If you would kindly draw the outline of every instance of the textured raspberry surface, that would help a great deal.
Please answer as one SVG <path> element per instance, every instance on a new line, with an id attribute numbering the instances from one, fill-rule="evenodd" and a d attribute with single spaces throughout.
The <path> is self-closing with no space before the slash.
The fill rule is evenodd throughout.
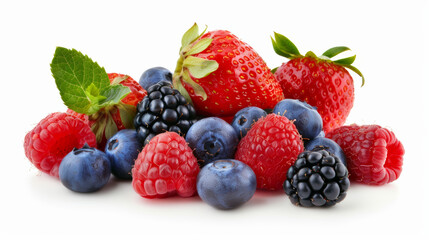
<path id="1" fill-rule="evenodd" d="M 259 189 L 272 190 L 278 190 L 282 188 L 282 185 L 286 178 L 286 174 L 290 166 L 293 165 L 297 157 L 304 149 L 302 140 L 295 126 L 290 120 L 285 117 L 274 114 L 270 114 L 266 117 L 261 119 L 256 122 L 244 138 L 240 141 L 235 155 L 235 159 L 239 160 L 250 166 L 255 173 L 257 178 L 257 186 Z"/>
<path id="2" fill-rule="evenodd" d="M 403 160 L 404 148 L 400 141 L 396 138 L 393 132 L 377 125 L 365 125 L 361 126 L 355 125 L 341 127 L 333 130 L 325 136 L 331 139 L 338 143 L 345 153 L 347 161 L 347 165 L 350 175 L 350 180 L 353 181 L 373 185 L 382 185 L 396 180 L 401 175 Z"/>
<path id="3" fill-rule="evenodd" d="M 74 111 L 70 109 L 67 109 L 66 113 L 67 113 L 76 117 L 82 120 L 82 122 L 83 120 L 85 124 L 89 125 L 89 119 L 88 115 L 85 114 L 81 114 Z"/>
<path id="4" fill-rule="evenodd" d="M 58 177 L 58 169 L 63 157 L 69 153 L 74 148 L 81 148 L 86 143 L 92 147 L 96 147 L 96 138 L 90 127 L 77 117 L 69 114 L 56 112 L 49 115 L 39 122 L 34 129 L 27 133 L 25 137 L 24 146 L 25 153 L 28 159 L 41 171 L 56 177 Z"/>
<path id="5" fill-rule="evenodd" d="M 184 138 L 174 132 L 166 132 L 155 136 L 144 148 L 136 160 L 134 168 L 132 170 L 133 181 L 132 182 L 133 187 L 137 193 L 146 198 L 162 198 L 178 194 L 180 197 L 190 197 L 196 194 L 196 181 L 199 170 L 197 160 L 194 156 L 191 149 L 186 142 Z"/>

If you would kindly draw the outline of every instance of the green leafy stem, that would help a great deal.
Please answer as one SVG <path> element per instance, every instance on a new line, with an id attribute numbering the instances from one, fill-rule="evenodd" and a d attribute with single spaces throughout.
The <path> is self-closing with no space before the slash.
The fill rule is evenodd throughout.
<path id="1" fill-rule="evenodd" d="M 202 33 L 199 33 L 198 25 L 195 23 L 190 29 L 186 31 L 182 38 L 182 45 L 180 49 L 179 57 L 173 77 L 173 84 L 174 88 L 178 89 L 188 102 L 192 103 L 191 97 L 184 87 L 183 83 L 189 84 L 194 91 L 195 95 L 200 96 L 205 100 L 207 99 L 207 95 L 203 88 L 192 79 L 202 79 L 218 69 L 219 65 L 215 60 L 209 60 L 193 56 L 191 56 L 200 53 L 209 47 L 213 40 L 214 39 L 206 38 L 201 39 L 201 36 L 206 32 L 207 26 Z"/>
<path id="2" fill-rule="evenodd" d="M 349 57 L 336 60 L 331 59 L 339 54 L 344 52 L 350 50 L 348 47 L 342 46 L 338 46 L 329 49 L 322 54 L 321 56 L 317 57 L 314 53 L 310 51 L 306 53 L 305 57 L 310 57 L 333 63 L 340 66 L 347 68 L 351 70 L 357 74 L 362 78 L 362 86 L 364 85 L 365 79 L 363 75 L 356 67 L 352 66 L 353 62 L 355 61 L 356 55 Z M 283 35 L 278 33 L 274 32 L 274 39 L 272 36 L 271 39 L 274 51 L 279 55 L 285 57 L 289 59 L 299 58 L 300 57 L 304 57 L 299 51 L 293 42 Z M 275 72 L 278 68 L 274 68 L 271 72 Z"/>

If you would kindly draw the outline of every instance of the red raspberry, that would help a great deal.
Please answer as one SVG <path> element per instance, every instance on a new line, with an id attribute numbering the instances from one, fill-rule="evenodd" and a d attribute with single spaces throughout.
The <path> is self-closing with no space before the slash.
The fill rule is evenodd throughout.
<path id="1" fill-rule="evenodd" d="M 88 115 L 85 114 L 81 114 L 74 111 L 70 109 L 67 109 L 66 113 L 67 113 L 76 117 L 82 120 L 82 122 L 83 120 L 85 124 L 89 125 L 89 119 Z"/>
<path id="2" fill-rule="evenodd" d="M 349 180 L 371 185 L 382 185 L 394 181 L 399 177 L 402 170 L 404 148 L 400 141 L 396 138 L 393 132 L 381 127 L 377 125 L 369 125 L 359 126 L 354 124 L 349 126 L 343 126 L 333 130 L 326 135 L 326 137 L 332 139 L 340 145 L 346 156 L 347 165 L 350 175 Z"/>
<path id="3" fill-rule="evenodd" d="M 144 148 L 137 158 L 132 173 L 133 178 L 132 183 L 133 187 L 137 193 L 146 198 L 163 198 L 177 194 L 182 197 L 190 197 L 196 194 L 196 181 L 199 170 L 197 160 L 194 156 L 191 149 L 183 137 L 174 132 L 166 132 L 155 136 Z"/>
<path id="4" fill-rule="evenodd" d="M 41 171 L 56 177 L 58 177 L 58 169 L 61 162 L 65 155 L 66 155 L 75 148 L 81 148 L 86 143 L 92 147 L 96 147 L 96 141 L 95 134 L 91 131 L 90 127 L 78 118 L 69 114 L 57 112 L 50 114 L 38 123 L 35 128 L 28 132 L 25 138 L 24 145 L 25 153 L 28 159 Z"/>
<path id="5" fill-rule="evenodd" d="M 244 138 L 240 141 L 235 155 L 235 159 L 239 160 L 250 166 L 255 173 L 257 178 L 257 186 L 259 189 L 272 190 L 278 190 L 282 188 L 282 184 L 286 179 L 286 174 L 290 166 L 293 165 L 297 157 L 304 149 L 303 142 L 295 126 L 290 120 L 285 117 L 274 114 L 270 114 L 256 122 Z"/>

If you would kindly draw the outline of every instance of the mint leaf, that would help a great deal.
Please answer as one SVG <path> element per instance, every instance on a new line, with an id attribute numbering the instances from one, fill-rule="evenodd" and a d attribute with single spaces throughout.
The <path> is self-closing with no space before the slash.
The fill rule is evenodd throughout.
<path id="1" fill-rule="evenodd" d="M 100 94 L 106 98 L 98 103 L 101 109 L 102 108 L 108 106 L 119 104 L 119 102 L 131 92 L 129 88 L 122 85 L 110 85 L 110 86 L 104 89 Z"/>
<path id="2" fill-rule="evenodd" d="M 86 111 L 91 114 L 94 113 L 95 113 L 101 108 L 99 104 L 99 102 L 106 99 L 106 97 L 101 95 L 99 89 L 92 83 L 90 84 L 86 90 L 85 93 L 90 100 L 91 103 L 89 109 Z"/>
<path id="3" fill-rule="evenodd" d="M 96 92 L 102 93 L 111 85 L 107 74 L 104 68 L 99 66 L 96 62 L 92 61 L 89 57 L 74 49 L 70 50 L 62 47 L 57 47 L 51 65 L 51 70 L 62 99 L 67 107 L 79 113 L 82 113 L 90 115 L 96 112 L 100 109 L 98 104 L 103 99 L 98 97 L 97 96 Z"/>

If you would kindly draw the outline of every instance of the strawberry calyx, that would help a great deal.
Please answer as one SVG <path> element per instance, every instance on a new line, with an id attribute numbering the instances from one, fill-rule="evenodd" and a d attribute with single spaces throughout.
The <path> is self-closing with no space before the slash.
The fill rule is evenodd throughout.
<path id="1" fill-rule="evenodd" d="M 192 104 L 191 98 L 188 92 L 184 87 L 184 83 L 189 84 L 193 90 L 195 95 L 202 97 L 203 101 L 207 99 L 207 95 L 203 88 L 192 79 L 200 79 L 205 77 L 218 69 L 219 65 L 215 60 L 209 60 L 193 56 L 203 51 L 209 47 L 213 40 L 210 38 L 205 38 L 201 39 L 201 36 L 207 31 L 207 26 L 202 33 L 199 33 L 198 25 L 195 23 L 190 29 L 186 31 L 182 38 L 179 54 L 180 56 L 177 62 L 173 77 L 173 87 L 177 89 L 185 97 L 188 102 Z"/>
<path id="2" fill-rule="evenodd" d="M 89 122 L 92 122 L 91 129 L 94 133 L 96 135 L 97 143 L 102 142 L 104 138 L 109 140 L 115 133 L 119 131 L 117 123 L 118 120 L 114 117 L 119 110 L 121 125 L 125 128 L 130 129 L 134 128 L 133 124 L 133 120 L 136 113 L 136 107 L 132 105 L 126 104 L 121 102 L 115 105 L 109 106 L 100 110 L 94 114 L 88 115 Z"/>
<path id="3" fill-rule="evenodd" d="M 318 56 L 311 51 L 307 52 L 304 56 L 300 53 L 298 49 L 293 43 L 293 42 L 283 35 L 278 33 L 274 32 L 274 37 L 275 38 L 271 37 L 272 44 L 275 52 L 279 55 L 285 57 L 289 59 L 301 58 L 306 57 L 315 59 L 319 61 L 323 61 L 331 63 L 347 68 L 351 70 L 360 76 L 362 80 L 362 86 L 364 85 L 365 79 L 362 73 L 356 67 L 352 66 L 353 62 L 355 61 L 356 55 L 349 57 L 336 60 L 332 60 L 332 58 L 343 52 L 350 50 L 350 48 L 343 46 L 339 46 L 331 48 L 326 51 L 320 56 Z M 272 69 L 273 74 L 278 69 L 276 68 Z"/>

